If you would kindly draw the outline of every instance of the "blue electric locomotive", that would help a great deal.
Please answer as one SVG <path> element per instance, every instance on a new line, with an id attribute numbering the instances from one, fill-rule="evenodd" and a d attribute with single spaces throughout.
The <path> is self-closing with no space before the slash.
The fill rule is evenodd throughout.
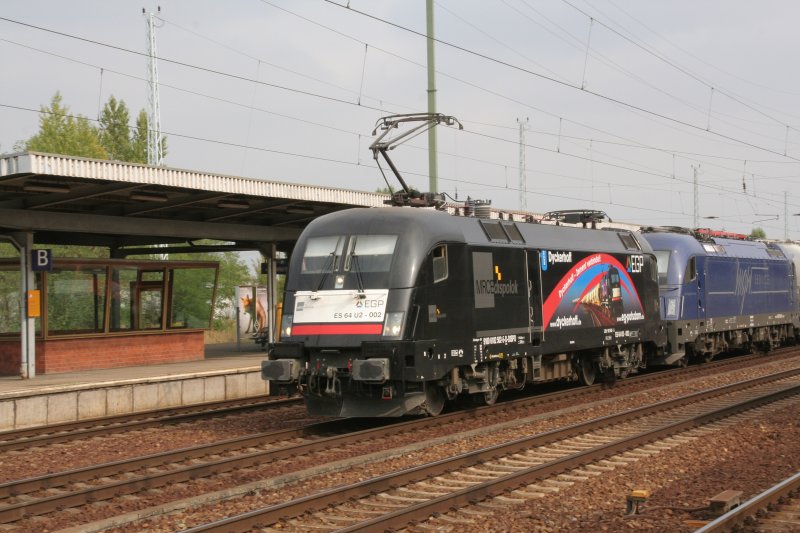
<path id="1" fill-rule="evenodd" d="M 719 353 L 736 349 L 770 349 L 795 338 L 798 326 L 796 282 L 793 264 L 778 244 L 764 242 L 714 237 L 676 228 L 662 229 L 649 228 L 644 236 L 653 248 L 658 262 L 661 315 L 667 329 L 668 343 L 663 355 L 649 360 L 651 364 L 684 364 L 691 359 L 709 360 Z"/>

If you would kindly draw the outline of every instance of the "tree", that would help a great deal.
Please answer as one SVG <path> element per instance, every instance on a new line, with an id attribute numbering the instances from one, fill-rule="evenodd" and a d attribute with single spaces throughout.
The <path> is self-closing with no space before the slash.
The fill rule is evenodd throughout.
<path id="1" fill-rule="evenodd" d="M 133 155 L 131 134 L 129 126 L 129 122 L 130 118 L 127 106 L 124 101 L 118 101 L 112 94 L 103 109 L 99 121 L 101 129 L 100 132 L 100 139 L 107 152 L 110 159 L 122 161 L 132 161 L 131 156 Z"/>
<path id="2" fill-rule="evenodd" d="M 132 150 L 131 157 L 131 162 L 146 164 L 148 160 L 147 155 L 147 144 L 148 122 L 147 113 L 142 109 L 137 117 L 136 126 L 132 134 L 131 146 Z"/>
<path id="3" fill-rule="evenodd" d="M 80 115 L 75 116 L 71 115 L 68 107 L 63 105 L 60 93 L 56 92 L 52 99 L 49 107 L 45 106 L 41 107 L 39 120 L 40 126 L 39 132 L 23 143 L 24 150 L 36 151 L 101 159 L 106 159 L 108 155 L 100 140 L 98 132 L 89 122 L 87 118 Z"/>
<path id="4" fill-rule="evenodd" d="M 137 117 L 136 126 L 131 136 L 131 156 L 129 162 L 148 164 L 147 143 L 149 124 L 147 113 L 142 109 Z M 167 148 L 166 137 L 161 137 L 161 146 L 162 156 L 166 158 L 167 152 Z"/>
<path id="5" fill-rule="evenodd" d="M 765 231 L 762 228 L 758 227 L 754 227 L 750 235 L 751 239 L 766 239 L 767 236 Z"/>
<path id="6" fill-rule="evenodd" d="M 97 127 L 93 126 L 85 116 L 71 116 L 68 108 L 63 105 L 60 93 L 56 92 L 49 107 L 42 107 L 41 111 L 39 132 L 28 140 L 17 143 L 14 148 L 20 151 L 26 150 L 103 159 L 111 159 L 120 161 L 147 164 L 147 146 L 148 118 L 144 109 L 139 112 L 134 129 L 130 125 L 130 113 L 127 106 L 123 100 L 118 100 L 112 95 L 104 106 Z M 162 153 L 166 156 L 166 139 L 162 138 Z"/>

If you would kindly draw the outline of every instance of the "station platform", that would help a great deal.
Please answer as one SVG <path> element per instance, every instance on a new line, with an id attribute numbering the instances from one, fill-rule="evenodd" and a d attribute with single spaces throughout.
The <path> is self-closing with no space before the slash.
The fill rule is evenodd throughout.
<path id="1" fill-rule="evenodd" d="M 31 379 L 24 380 L 18 377 L 0 377 L 0 432 L 59 423 L 230 399 L 235 399 L 262 395 L 268 392 L 266 382 L 260 378 L 260 365 L 267 353 L 257 345 L 243 342 L 238 352 L 236 344 L 206 345 L 205 358 L 198 361 L 39 375 Z"/>

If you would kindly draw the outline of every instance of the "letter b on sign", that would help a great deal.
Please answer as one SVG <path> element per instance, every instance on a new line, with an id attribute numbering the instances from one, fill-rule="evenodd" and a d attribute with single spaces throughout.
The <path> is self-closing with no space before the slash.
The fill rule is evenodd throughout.
<path id="1" fill-rule="evenodd" d="M 52 251 L 49 249 L 36 249 L 31 251 L 31 269 L 34 271 L 52 271 Z"/>

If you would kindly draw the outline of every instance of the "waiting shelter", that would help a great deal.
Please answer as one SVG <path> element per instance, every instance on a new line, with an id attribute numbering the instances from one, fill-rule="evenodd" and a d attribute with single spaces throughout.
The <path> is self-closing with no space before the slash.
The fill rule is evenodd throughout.
<path id="1" fill-rule="evenodd" d="M 50 271 L 37 272 L 34 277 L 36 301 L 28 302 L 29 314 L 35 319 L 36 374 L 198 360 L 204 358 L 204 331 L 210 327 L 219 265 L 214 262 L 102 259 L 68 259 L 56 258 Z M 0 265 L 0 375 L 17 375 L 21 362 L 19 302 L 20 268 L 17 260 L 1 260 Z"/>

